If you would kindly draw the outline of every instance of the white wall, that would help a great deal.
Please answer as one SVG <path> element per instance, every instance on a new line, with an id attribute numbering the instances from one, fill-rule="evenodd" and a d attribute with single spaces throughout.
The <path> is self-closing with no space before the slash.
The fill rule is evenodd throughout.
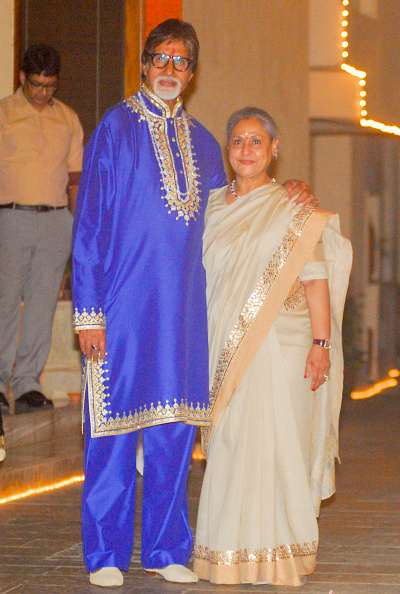
<path id="1" fill-rule="evenodd" d="M 0 98 L 7 96 L 13 92 L 14 58 L 14 0 L 0 0 L 0 80 Z"/>

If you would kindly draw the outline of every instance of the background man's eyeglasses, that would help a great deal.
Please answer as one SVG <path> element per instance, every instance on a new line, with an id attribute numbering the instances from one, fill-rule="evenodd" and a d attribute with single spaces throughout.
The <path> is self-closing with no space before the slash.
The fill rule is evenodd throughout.
<path id="1" fill-rule="evenodd" d="M 148 54 L 151 59 L 153 66 L 160 69 L 165 68 L 168 64 L 170 59 L 172 59 L 174 69 L 178 71 L 183 72 L 187 70 L 193 61 L 185 57 L 179 56 L 172 56 L 167 54 L 161 53 L 156 53 L 154 54 Z"/>
<path id="2" fill-rule="evenodd" d="M 43 84 L 36 81 L 33 81 L 28 78 L 27 79 L 30 85 L 39 90 L 48 89 L 52 91 L 56 91 L 57 89 L 58 84 L 56 83 Z"/>

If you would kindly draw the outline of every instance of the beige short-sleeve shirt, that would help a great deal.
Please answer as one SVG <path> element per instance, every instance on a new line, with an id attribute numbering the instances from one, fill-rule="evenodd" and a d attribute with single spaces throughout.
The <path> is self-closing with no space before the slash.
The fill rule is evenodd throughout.
<path id="1" fill-rule="evenodd" d="M 15 94 L 0 100 L 0 204 L 14 202 L 25 205 L 41 204 L 55 206 L 65 206 L 67 202 L 68 173 L 82 170 L 83 140 L 83 131 L 77 115 L 74 111 L 56 98 L 40 112 L 29 103 L 20 87 Z"/>

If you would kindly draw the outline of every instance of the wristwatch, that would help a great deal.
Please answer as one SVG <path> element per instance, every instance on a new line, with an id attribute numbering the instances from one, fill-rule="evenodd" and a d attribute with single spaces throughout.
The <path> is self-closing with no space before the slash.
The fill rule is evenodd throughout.
<path id="1" fill-rule="evenodd" d="M 318 339 L 313 339 L 313 344 L 318 345 L 326 349 L 331 349 L 332 347 L 332 342 L 328 341 L 330 340 Z"/>

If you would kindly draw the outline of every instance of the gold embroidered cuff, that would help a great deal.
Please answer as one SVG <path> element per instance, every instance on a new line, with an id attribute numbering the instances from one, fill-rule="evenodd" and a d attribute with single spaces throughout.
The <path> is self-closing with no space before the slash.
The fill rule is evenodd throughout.
<path id="1" fill-rule="evenodd" d="M 106 317 L 101 308 L 99 308 L 99 312 L 97 314 L 93 306 L 90 313 L 84 308 L 80 314 L 79 310 L 75 308 L 73 316 L 73 327 L 75 332 L 77 333 L 81 330 L 88 329 L 106 329 Z"/>

